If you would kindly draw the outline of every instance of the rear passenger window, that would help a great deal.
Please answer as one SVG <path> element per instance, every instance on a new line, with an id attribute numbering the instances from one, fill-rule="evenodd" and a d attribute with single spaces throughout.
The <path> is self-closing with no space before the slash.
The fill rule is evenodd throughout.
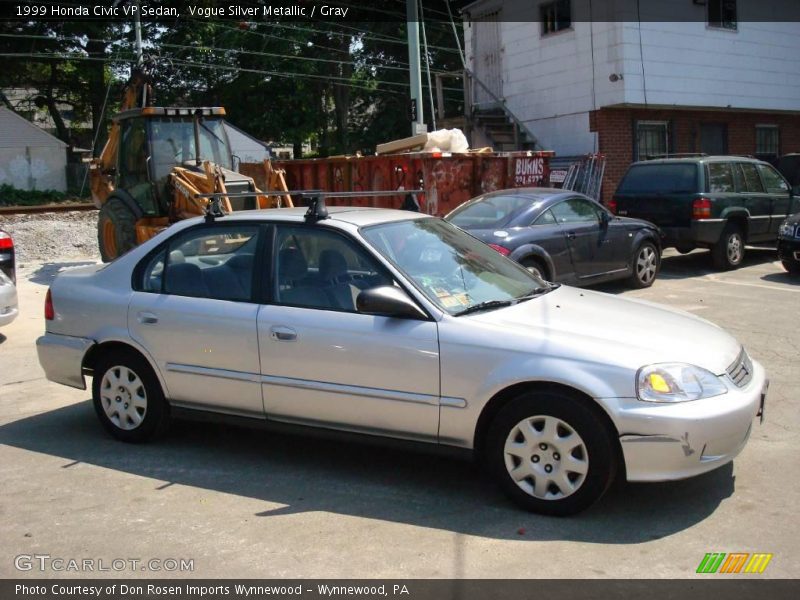
<path id="1" fill-rule="evenodd" d="M 192 230 L 173 239 L 164 251 L 151 261 L 143 274 L 143 290 L 183 296 L 227 300 L 247 301 L 251 299 L 254 261 L 259 227 L 250 225 L 223 226 L 217 225 Z"/>
<path id="2" fill-rule="evenodd" d="M 789 189 L 788 186 L 782 177 L 771 167 L 767 165 L 758 165 L 758 169 L 760 172 L 768 193 L 781 194 L 788 193 Z"/>
<path id="3" fill-rule="evenodd" d="M 533 223 L 532 225 L 536 226 L 543 225 L 555 225 L 557 221 L 549 209 L 543 212 Z"/>
<path id="4" fill-rule="evenodd" d="M 735 191 L 731 166 L 729 163 L 708 163 L 709 183 L 709 193 L 729 193 Z"/>
<path id="5" fill-rule="evenodd" d="M 764 189 L 757 171 L 755 165 L 750 163 L 742 163 L 740 166 L 744 175 L 745 180 L 747 187 L 746 191 L 753 193 L 763 193 Z"/>

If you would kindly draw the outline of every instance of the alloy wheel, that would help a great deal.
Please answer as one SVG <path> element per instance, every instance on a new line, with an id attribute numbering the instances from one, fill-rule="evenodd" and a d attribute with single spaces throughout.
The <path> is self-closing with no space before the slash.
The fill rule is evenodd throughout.
<path id="1" fill-rule="evenodd" d="M 636 265 L 636 275 L 640 282 L 647 285 L 655 279 L 657 271 L 657 254 L 651 245 L 645 245 L 640 250 L 637 256 Z"/>
<path id="2" fill-rule="evenodd" d="M 732 233 L 728 239 L 726 251 L 729 263 L 735 265 L 742 261 L 743 255 L 743 242 L 741 236 L 737 233 Z"/>

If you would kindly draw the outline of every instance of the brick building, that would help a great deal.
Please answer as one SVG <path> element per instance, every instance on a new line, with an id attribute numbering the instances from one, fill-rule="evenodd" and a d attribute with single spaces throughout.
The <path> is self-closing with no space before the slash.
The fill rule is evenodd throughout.
<path id="1" fill-rule="evenodd" d="M 466 65 L 483 86 L 471 86 L 484 92 L 468 100 L 473 112 L 505 110 L 533 134 L 539 148 L 554 150 L 560 157 L 599 152 L 607 156 L 602 198 L 609 199 L 630 162 L 652 156 L 679 153 L 742 154 L 771 159 L 787 152 L 800 152 L 800 51 L 800 13 L 800 3 L 781 0 L 662 0 L 655 2 L 628 0 L 479 0 L 464 8 Z M 492 143 L 491 135 L 479 138 L 481 142 Z"/>

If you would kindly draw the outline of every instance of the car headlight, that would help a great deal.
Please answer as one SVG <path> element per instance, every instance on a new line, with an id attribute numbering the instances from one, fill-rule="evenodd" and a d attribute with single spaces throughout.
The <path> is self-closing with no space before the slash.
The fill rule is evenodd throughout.
<path id="1" fill-rule="evenodd" d="M 779 228 L 779 236 L 784 237 L 793 237 L 794 233 L 795 225 L 791 224 L 787 221 L 784 221 Z"/>
<path id="2" fill-rule="evenodd" d="M 652 402 L 681 402 L 707 398 L 727 393 L 728 389 L 718 376 L 702 368 L 693 365 L 680 363 L 663 363 L 642 367 L 637 374 L 637 395 L 640 400 Z"/>

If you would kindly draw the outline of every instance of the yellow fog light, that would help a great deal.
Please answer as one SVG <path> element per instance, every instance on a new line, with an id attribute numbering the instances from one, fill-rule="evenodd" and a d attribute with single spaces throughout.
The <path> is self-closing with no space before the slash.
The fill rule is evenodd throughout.
<path id="1" fill-rule="evenodd" d="M 671 390 L 671 388 L 663 376 L 658 373 L 650 373 L 649 378 L 650 387 L 653 391 L 665 393 L 669 393 Z"/>

